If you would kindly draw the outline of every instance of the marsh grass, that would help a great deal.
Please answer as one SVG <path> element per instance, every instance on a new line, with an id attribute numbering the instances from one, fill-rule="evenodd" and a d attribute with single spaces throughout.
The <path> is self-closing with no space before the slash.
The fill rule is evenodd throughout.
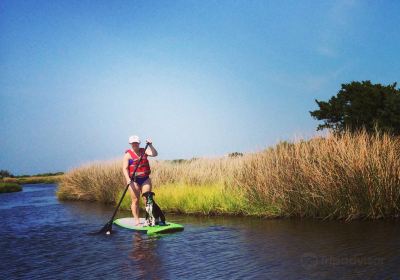
<path id="1" fill-rule="evenodd" d="M 330 135 L 325 138 L 315 138 L 309 141 L 303 141 L 293 144 L 285 143 L 256 154 L 249 158 L 236 178 L 240 185 L 247 190 L 250 199 L 261 204 L 275 204 L 280 205 L 282 215 L 331 219 L 381 218 L 398 217 L 400 212 L 400 139 L 384 134 L 378 134 L 370 135 L 364 132 L 354 134 Z"/>
<path id="2" fill-rule="evenodd" d="M 279 216 L 279 212 L 277 207 L 269 205 L 259 205 L 248 202 L 244 192 L 233 188 L 228 188 L 221 184 L 205 185 L 168 184 L 159 187 L 155 187 L 154 192 L 156 193 L 155 200 L 163 210 L 170 213 L 187 214 L 212 215 L 223 215 L 221 214 L 236 215 L 268 216 L 270 217 Z M 122 209 L 130 210 L 130 206 L 131 200 L 129 195 L 126 195 L 121 205 Z M 143 211 L 143 201 L 141 200 L 140 205 Z M 119 198 L 122 194 L 121 191 Z"/>
<path id="3" fill-rule="evenodd" d="M 176 162 L 166 161 L 152 161 L 152 178 L 157 203 L 167 212 L 213 215 L 221 214 L 266 216 L 309 217 L 327 219 L 391 218 L 398 217 L 400 213 L 400 139 L 386 134 L 377 133 L 372 135 L 364 132 L 358 133 L 347 133 L 291 143 L 282 143 L 257 153 L 236 157 L 227 157 Z M 120 160 L 90 164 L 70 171 L 62 177 L 57 194 L 60 199 L 93 200 L 116 204 L 122 192 L 125 184 L 122 174 L 122 165 Z M 122 208 L 129 209 L 130 200 L 128 194 Z"/>
<path id="4" fill-rule="evenodd" d="M 22 187 L 19 184 L 10 182 L 0 182 L 0 193 L 4 193 L 17 192 L 22 191 Z"/>
<path id="5" fill-rule="evenodd" d="M 73 169 L 69 172 L 63 175 L 58 188 L 57 195 L 60 200 L 77 200 L 98 201 L 109 204 L 110 203 L 115 203 L 119 195 L 119 192 L 125 187 L 125 181 L 122 175 L 122 163 L 116 159 L 115 161 L 97 162 L 89 164 Z"/>
<path id="6" fill-rule="evenodd" d="M 50 176 L 29 176 L 13 177 L 9 177 L 3 178 L 3 182 L 22 184 L 31 184 L 46 183 L 44 184 L 56 183 L 60 181 L 63 175 L 52 175 Z"/>

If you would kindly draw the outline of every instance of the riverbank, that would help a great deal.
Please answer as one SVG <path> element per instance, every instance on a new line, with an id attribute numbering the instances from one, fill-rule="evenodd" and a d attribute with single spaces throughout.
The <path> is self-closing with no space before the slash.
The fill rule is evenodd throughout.
<path id="1" fill-rule="evenodd" d="M 165 212 L 177 214 L 189 214 L 213 216 L 218 215 L 247 216 L 277 217 L 281 215 L 277 205 L 269 205 L 265 204 L 249 203 L 245 194 L 237 189 L 230 188 L 220 184 L 205 185 L 199 186 L 174 183 L 155 188 L 155 199 Z M 124 199 L 121 205 L 122 209 L 130 210 L 131 199 L 128 194 Z M 141 207 L 143 210 L 143 205 L 141 200 Z"/>
<path id="2" fill-rule="evenodd" d="M 32 176 L 12 177 L 6 177 L 2 179 L 5 182 L 9 183 L 26 184 L 39 184 L 41 183 L 48 184 L 61 182 L 60 181 L 63 175 L 55 175 L 53 176 Z"/>
<path id="3" fill-rule="evenodd" d="M 199 159 L 180 162 L 152 161 L 152 178 L 157 202 L 166 212 L 195 213 L 208 215 L 221 214 L 246 215 L 269 217 L 308 217 L 322 219 L 365 219 L 398 218 L 400 214 L 400 139 L 386 134 L 344 133 L 343 135 L 335 135 L 292 143 L 285 142 L 259 152 L 242 156 L 211 159 Z M 57 194 L 60 200 L 89 200 L 115 204 L 124 188 L 125 184 L 121 169 L 121 160 L 95 163 L 71 170 L 61 178 Z M 129 195 L 123 205 L 125 209 L 129 209 Z"/>
<path id="4" fill-rule="evenodd" d="M 22 187 L 18 184 L 16 183 L 12 183 L 0 182 L 0 193 L 4 193 L 17 192 L 22 191 Z"/>

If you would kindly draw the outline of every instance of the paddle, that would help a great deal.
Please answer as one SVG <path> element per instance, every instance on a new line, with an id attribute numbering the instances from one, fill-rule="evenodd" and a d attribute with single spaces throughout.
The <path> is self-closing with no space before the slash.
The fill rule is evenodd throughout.
<path id="1" fill-rule="evenodd" d="M 118 210 L 127 191 L 130 185 L 130 182 L 126 187 L 114 212 L 111 218 L 103 227 L 98 233 L 98 234 L 102 233 L 111 234 L 112 230 L 112 226 L 114 218 Z M 131 181 L 135 181 L 136 176 L 136 172 L 138 168 L 143 156 L 149 145 L 149 143 L 147 143 L 144 149 L 144 152 L 140 157 L 136 166 L 136 167 L 133 172 L 131 179 Z"/>

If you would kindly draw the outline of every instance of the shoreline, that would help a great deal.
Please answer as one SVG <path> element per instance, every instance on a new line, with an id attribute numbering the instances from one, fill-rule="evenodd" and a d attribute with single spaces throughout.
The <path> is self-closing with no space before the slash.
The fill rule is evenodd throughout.
<path id="1" fill-rule="evenodd" d="M 22 191 L 22 186 L 16 183 L 4 182 L 0 182 L 0 194 L 3 193 L 9 193 L 18 192 Z"/>
<path id="2" fill-rule="evenodd" d="M 203 158 L 181 162 L 159 161 L 155 160 L 151 162 L 152 169 L 151 178 L 156 201 L 164 211 L 183 213 L 198 213 L 206 215 L 222 213 L 270 217 L 304 217 L 331 220 L 345 220 L 398 218 L 400 214 L 400 138 L 382 133 L 369 134 L 365 132 L 355 133 L 348 132 L 340 135 L 331 135 L 293 142 L 283 142 L 258 152 L 233 157 Z M 99 162 L 78 167 L 65 174 L 60 181 L 57 196 L 61 199 L 92 200 L 114 204 L 118 202 L 125 185 L 120 160 L 110 162 Z M 129 192 L 121 207 L 129 209 Z"/>
<path id="3" fill-rule="evenodd" d="M 244 217 L 266 219 L 276 219 L 280 220 L 291 219 L 295 220 L 338 221 L 346 222 L 346 223 L 354 221 L 399 221 L 400 215 L 387 217 L 369 217 L 360 215 L 354 216 L 350 219 L 346 217 L 338 218 L 339 217 L 334 218 L 287 215 L 279 212 L 279 208 L 268 205 L 253 205 L 253 207 L 247 207 L 236 208 L 236 211 L 227 208 L 219 207 L 201 207 L 209 204 L 210 203 L 206 200 L 199 204 L 198 201 L 200 196 L 197 196 L 195 200 L 197 205 L 189 207 L 188 208 L 187 201 L 174 198 L 170 200 L 168 193 L 174 188 L 168 184 L 167 186 L 156 187 L 154 190 L 156 199 L 155 200 L 165 214 L 178 215 L 187 215 L 201 217 Z M 75 199 L 66 199 L 57 193 L 55 194 L 60 201 L 74 201 L 96 203 L 116 207 L 120 198 L 120 196 L 113 202 L 104 203 L 98 200 Z M 131 201 L 129 193 L 127 192 L 120 206 L 120 211 L 131 213 L 130 206 Z M 145 211 L 142 198 L 140 201 L 139 205 L 141 214 L 145 213 Z M 195 188 L 200 189 L 204 187 L 200 186 L 178 186 L 178 188 Z M 212 200 L 216 200 L 215 196 L 209 196 Z M 224 194 L 221 198 L 225 199 L 228 194 Z M 244 198 L 236 197 L 236 201 Z M 217 185 L 211 187 L 219 188 Z M 235 205 L 241 207 L 240 203 Z M 166 193 L 165 189 L 169 189 Z M 218 196 L 222 195 L 218 192 Z M 122 196 L 122 190 L 120 194 Z"/>
<path id="4" fill-rule="evenodd" d="M 27 184 L 38 184 L 42 183 L 44 184 L 49 183 L 47 184 L 55 183 L 59 183 L 64 175 L 56 175 L 52 176 L 34 176 L 14 177 L 6 177 L 2 179 L 2 182 L 8 183 Z"/>

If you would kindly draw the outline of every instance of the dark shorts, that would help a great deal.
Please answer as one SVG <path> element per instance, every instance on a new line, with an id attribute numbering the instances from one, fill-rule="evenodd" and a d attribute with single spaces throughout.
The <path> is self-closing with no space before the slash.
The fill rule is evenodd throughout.
<path id="1" fill-rule="evenodd" d="M 136 176 L 135 181 L 141 188 L 142 186 L 145 182 L 148 178 L 149 180 L 149 176 L 145 176 L 147 177 L 137 177 Z"/>

